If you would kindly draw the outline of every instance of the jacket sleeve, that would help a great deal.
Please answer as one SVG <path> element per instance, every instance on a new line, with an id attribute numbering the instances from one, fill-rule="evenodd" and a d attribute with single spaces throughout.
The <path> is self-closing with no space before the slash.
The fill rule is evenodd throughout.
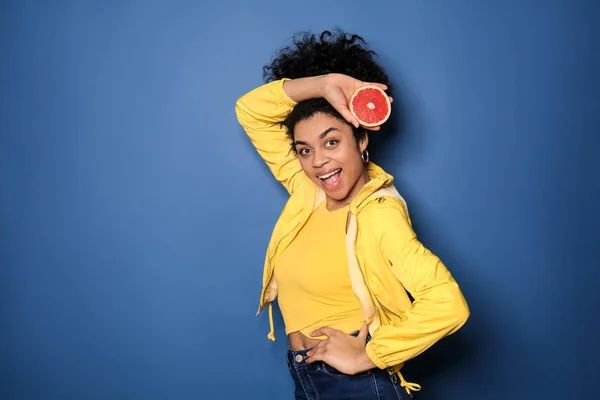
<path id="1" fill-rule="evenodd" d="M 470 312 L 465 299 L 458 285 L 440 259 L 423 246 L 416 237 L 404 208 L 400 204 L 393 201 L 386 201 L 376 207 L 377 214 L 368 219 L 377 222 L 371 224 L 379 243 L 382 252 L 389 262 L 395 275 L 414 299 L 412 305 L 402 316 L 400 321 L 391 325 L 381 325 L 373 332 L 372 339 L 366 346 L 368 357 L 380 368 L 384 368 L 402 363 L 418 355 L 444 337 L 457 331 L 468 319 Z"/>
<path id="2" fill-rule="evenodd" d="M 241 97 L 236 103 L 236 114 L 239 122 L 249 137 L 252 143 L 275 177 L 287 190 L 291 194 L 300 182 L 302 174 L 302 169 L 298 160 L 291 148 L 291 141 L 281 123 L 297 103 L 286 95 L 283 89 L 283 82 L 287 79 L 283 79 L 260 86 Z"/>

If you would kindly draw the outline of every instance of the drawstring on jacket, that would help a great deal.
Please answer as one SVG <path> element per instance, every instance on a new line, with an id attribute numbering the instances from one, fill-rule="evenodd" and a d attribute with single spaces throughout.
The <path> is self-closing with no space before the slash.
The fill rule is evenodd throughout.
<path id="1" fill-rule="evenodd" d="M 422 387 L 418 384 L 406 381 L 400 371 L 398 371 L 397 374 L 400 379 L 401 386 L 404 387 L 410 398 L 414 397 L 411 395 L 411 391 L 420 391 Z"/>
<path id="2" fill-rule="evenodd" d="M 270 331 L 268 335 L 268 339 L 273 340 L 271 341 L 276 341 L 275 334 L 273 316 L 273 310 L 272 303 L 269 303 L 269 317 L 270 327 Z"/>

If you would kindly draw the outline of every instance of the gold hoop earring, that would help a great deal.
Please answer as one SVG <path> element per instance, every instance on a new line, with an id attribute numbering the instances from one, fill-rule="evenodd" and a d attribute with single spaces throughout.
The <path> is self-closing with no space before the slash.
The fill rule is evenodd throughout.
<path id="1" fill-rule="evenodd" d="M 361 157 L 364 163 L 368 163 L 369 161 L 369 154 L 367 150 L 366 150 L 361 153 Z"/>

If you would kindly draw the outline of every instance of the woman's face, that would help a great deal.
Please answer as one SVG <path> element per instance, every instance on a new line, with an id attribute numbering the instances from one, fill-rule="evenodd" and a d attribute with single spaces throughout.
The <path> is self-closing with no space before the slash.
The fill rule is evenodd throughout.
<path id="1" fill-rule="evenodd" d="M 319 113 L 308 119 L 300 121 L 294 128 L 294 145 L 303 170 L 309 178 L 325 191 L 328 201 L 328 209 L 333 210 L 344 206 L 352 200 L 368 180 L 364 162 L 361 157 L 362 152 L 366 149 L 368 142 L 367 136 L 357 144 L 350 125 L 328 114 Z"/>

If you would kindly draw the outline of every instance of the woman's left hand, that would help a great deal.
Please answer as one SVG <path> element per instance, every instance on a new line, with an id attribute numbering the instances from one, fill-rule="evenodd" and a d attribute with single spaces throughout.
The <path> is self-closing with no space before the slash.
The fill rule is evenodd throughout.
<path id="1" fill-rule="evenodd" d="M 322 327 L 312 332 L 311 336 L 315 337 L 324 335 L 328 338 L 321 341 L 311 350 L 307 354 L 308 358 L 306 362 L 311 363 L 318 361 L 322 361 L 343 373 L 353 375 L 373 368 L 377 366 L 369 359 L 365 349 L 368 332 L 368 327 L 366 323 L 360 331 L 357 337 L 345 333 L 339 330 L 328 327 Z"/>

